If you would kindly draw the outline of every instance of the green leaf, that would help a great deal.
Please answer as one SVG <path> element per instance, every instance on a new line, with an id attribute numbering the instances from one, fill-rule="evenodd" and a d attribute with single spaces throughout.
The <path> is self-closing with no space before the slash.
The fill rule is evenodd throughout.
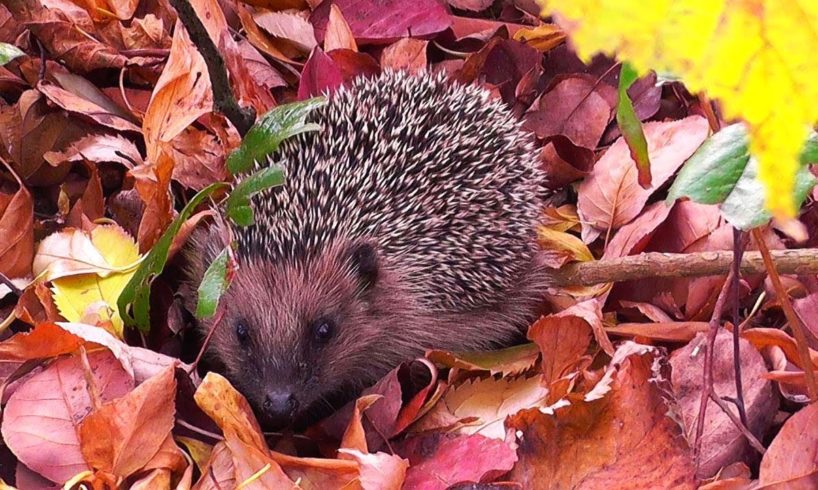
<path id="1" fill-rule="evenodd" d="M 320 126 L 314 123 L 307 123 L 306 118 L 311 111 L 326 104 L 326 99 L 322 97 L 316 97 L 308 100 L 281 105 L 268 112 L 258 120 L 245 136 L 239 148 L 230 154 L 227 160 L 227 167 L 231 174 L 236 175 L 250 170 L 256 161 L 261 161 L 277 150 L 281 142 L 288 138 L 304 132 L 320 130 Z"/>
<path id="2" fill-rule="evenodd" d="M 162 271 L 167 261 L 170 246 L 182 225 L 199 205 L 215 191 L 226 188 L 228 184 L 221 182 L 217 182 L 199 191 L 187 204 L 181 212 L 165 231 L 143 260 L 131 279 L 125 287 L 117 302 L 120 313 L 125 321 L 126 325 L 138 327 L 142 331 L 147 333 L 150 329 L 150 317 L 149 313 L 150 301 L 150 287 L 153 281 Z"/>
<path id="3" fill-rule="evenodd" d="M 241 226 L 249 226 L 253 224 L 254 220 L 254 212 L 250 205 L 250 197 L 255 194 L 264 190 L 283 184 L 285 179 L 285 172 L 280 166 L 269 166 L 254 173 L 241 181 L 233 190 L 228 197 L 226 205 L 227 211 L 227 215 L 237 224 Z"/>
<path id="4" fill-rule="evenodd" d="M 2 42 L 0 42 L 0 66 L 5 65 L 18 57 L 25 55 L 25 53 L 14 45 Z"/>
<path id="5" fill-rule="evenodd" d="M 728 196 L 742 175 L 750 157 L 746 127 L 739 123 L 724 128 L 707 139 L 683 166 L 670 189 L 667 200 L 668 204 L 685 195 L 698 203 L 715 204 L 723 202 Z"/>
<path id="6" fill-rule="evenodd" d="M 623 63 L 621 67 L 618 91 L 619 95 L 616 114 L 617 123 L 628 146 L 632 159 L 636 162 L 638 174 L 638 183 L 644 188 L 648 188 L 651 183 L 650 163 L 647 144 L 640 120 L 636 114 L 633 104 L 628 95 L 627 91 L 637 78 L 637 73 L 629 63 Z"/>
<path id="7" fill-rule="evenodd" d="M 230 258 L 230 253 L 229 248 L 224 248 L 209 266 L 204 275 L 201 283 L 197 291 L 198 295 L 198 299 L 196 311 L 196 317 L 201 320 L 209 318 L 214 315 L 221 297 L 226 290 L 229 283 L 228 278 L 228 265 Z"/>
<path id="8" fill-rule="evenodd" d="M 744 124 L 739 123 L 724 128 L 709 138 L 687 161 L 670 188 L 667 200 L 668 204 L 681 197 L 688 197 L 694 201 L 705 204 L 721 204 L 721 212 L 725 219 L 735 227 L 746 230 L 763 225 L 771 219 L 770 213 L 766 210 L 764 185 L 758 179 L 758 162 L 750 157 L 747 131 Z M 799 206 L 816 183 L 816 179 L 809 170 L 809 164 L 818 161 L 818 134 L 812 132 L 806 142 L 800 158 L 801 166 L 796 175 L 796 184 L 793 198 Z"/>
<path id="9" fill-rule="evenodd" d="M 766 224 L 772 217 L 765 207 L 765 189 L 758 177 L 758 161 L 754 158 L 750 158 L 741 176 L 733 189 L 721 205 L 721 213 L 728 222 L 735 227 L 743 230 L 747 230 Z M 794 192 L 795 204 L 799 207 L 816 183 L 816 179 L 810 171 L 808 166 L 801 166 L 796 174 L 796 180 Z"/>

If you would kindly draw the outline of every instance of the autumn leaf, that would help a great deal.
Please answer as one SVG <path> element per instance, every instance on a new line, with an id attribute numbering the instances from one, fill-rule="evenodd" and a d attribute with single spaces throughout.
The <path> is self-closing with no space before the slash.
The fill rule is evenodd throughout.
<path id="1" fill-rule="evenodd" d="M 96 226 L 89 235 L 76 229 L 48 236 L 39 246 L 35 260 L 35 273 L 45 272 L 45 278 L 52 281 L 55 303 L 61 315 L 70 321 L 94 323 L 98 321 L 110 321 L 116 334 L 122 337 L 123 323 L 116 301 L 135 272 L 135 266 L 139 260 L 138 250 L 132 238 L 117 225 Z"/>
<path id="2" fill-rule="evenodd" d="M 818 121 L 818 67 L 814 62 L 815 48 L 818 44 L 818 3 L 806 0 L 794 0 L 790 2 L 734 0 L 719 2 L 678 1 L 656 2 L 600 0 L 539 0 L 546 14 L 556 14 L 582 58 L 588 61 L 597 52 L 615 55 L 632 63 L 639 72 L 646 72 L 651 69 L 679 75 L 691 91 L 705 91 L 710 97 L 721 101 L 727 118 L 743 118 L 749 126 L 751 153 L 759 160 L 759 177 L 766 187 L 767 206 L 775 216 L 794 216 L 796 208 L 793 192 L 799 156 L 809 126 Z"/>

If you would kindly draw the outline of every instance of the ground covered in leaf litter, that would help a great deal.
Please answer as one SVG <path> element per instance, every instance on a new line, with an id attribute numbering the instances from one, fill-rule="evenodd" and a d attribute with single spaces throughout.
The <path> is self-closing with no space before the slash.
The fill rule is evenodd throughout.
<path id="1" fill-rule="evenodd" d="M 225 155 L 238 145 L 239 135 L 213 108 L 213 97 L 205 64 L 166 3 L 145 1 L 113 2 L 88 9 L 71 3 L 16 0 L 0 5 L 0 41 L 16 45 L 26 53 L 1 68 L 0 272 L 10 280 L 2 289 L 3 332 L 0 353 L 3 410 L 0 479 L 22 489 L 68 486 L 159 488 L 457 488 L 471 482 L 506 482 L 509 488 L 689 487 L 744 488 L 784 481 L 809 485 L 816 479 L 816 405 L 808 405 L 797 350 L 779 310 L 780 301 L 762 276 L 742 278 L 740 358 L 748 427 L 764 445 L 763 459 L 714 401 L 708 404 L 699 456 L 693 454 L 702 373 L 701 336 L 725 277 L 653 279 L 554 291 L 548 299 L 557 313 L 540 319 L 528 331 L 532 343 L 499 352 L 464 354 L 437 352 L 396 369 L 354 403 L 298 437 L 264 437 L 244 399 L 220 375 L 188 373 L 196 354 L 186 320 L 170 300 L 176 287 L 173 266 L 153 284 L 149 334 L 124 328 L 115 301 L 134 271 L 128 266 L 152 247 L 193 192 L 226 178 Z M 541 160 L 557 193 L 539 236 L 555 268 L 570 262 L 614 258 L 650 251 L 689 253 L 732 248 L 732 232 L 715 207 L 684 201 L 665 206 L 666 188 L 679 168 L 707 137 L 712 109 L 675 82 L 658 83 L 654 74 L 639 80 L 628 91 L 645 129 L 652 160 L 653 184 L 644 190 L 614 121 L 618 69 L 602 57 L 585 66 L 572 53 L 558 28 L 537 19 L 538 7 L 529 1 L 450 0 L 445 6 L 432 0 L 302 2 L 298 0 L 242 3 L 197 0 L 192 3 L 224 57 L 239 102 L 262 114 L 277 104 L 331 90 L 352 78 L 389 68 L 442 70 L 458 81 L 482 83 L 512 108 L 538 137 Z M 784 278 L 816 347 L 818 297 L 814 278 Z M 717 338 L 713 387 L 720 396 L 736 398 L 731 335 Z M 172 259 L 191 229 L 214 212 L 201 206 L 183 225 L 169 252 Z M 800 217 L 811 233 L 818 215 L 809 202 Z M 780 235 L 765 229 L 765 237 L 772 248 L 793 246 Z"/>

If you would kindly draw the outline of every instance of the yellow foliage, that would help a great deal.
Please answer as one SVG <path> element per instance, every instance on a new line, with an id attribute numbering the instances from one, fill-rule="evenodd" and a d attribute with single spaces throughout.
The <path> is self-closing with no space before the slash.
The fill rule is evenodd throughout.
<path id="1" fill-rule="evenodd" d="M 818 120 L 818 64 L 815 57 L 818 50 L 818 2 L 813 0 L 627 0 L 538 0 L 544 8 L 544 15 L 554 15 L 568 33 L 580 57 L 587 60 L 599 51 L 629 61 L 640 73 L 652 69 L 680 76 L 691 91 L 704 91 L 709 97 L 720 100 L 727 118 L 741 118 L 748 123 L 751 138 L 750 149 L 760 163 L 759 178 L 765 184 L 768 209 L 777 217 L 791 217 L 796 212 L 793 193 L 798 157 L 810 126 Z"/>
<path id="2" fill-rule="evenodd" d="M 111 322 L 115 334 L 121 337 L 123 330 L 123 322 L 118 310 L 117 301 L 122 291 L 136 270 L 133 266 L 139 259 L 138 249 L 132 238 L 119 226 L 97 226 L 90 234 L 90 240 L 96 250 L 110 266 L 122 271 L 110 273 L 104 276 L 94 273 L 74 275 L 57 278 L 52 281 L 55 303 L 61 315 L 71 322 L 82 322 L 95 323 L 94 319 Z"/>

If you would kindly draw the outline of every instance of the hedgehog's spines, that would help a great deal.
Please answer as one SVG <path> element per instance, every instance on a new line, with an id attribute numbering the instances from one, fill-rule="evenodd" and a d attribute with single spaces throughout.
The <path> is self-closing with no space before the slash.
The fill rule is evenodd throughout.
<path id="1" fill-rule="evenodd" d="M 400 267 L 421 303 L 447 309 L 472 309 L 497 302 L 499 293 L 509 289 L 534 254 L 535 224 L 542 204 L 538 190 L 544 178 L 535 161 L 531 135 L 521 130 L 519 120 L 484 90 L 475 86 L 449 84 L 443 74 L 415 76 L 400 72 L 385 72 L 380 77 L 359 79 L 333 93 L 328 104 L 315 110 L 308 118 L 323 126 L 320 132 L 303 133 L 284 142 L 273 158 L 289 171 L 286 185 L 255 195 L 256 225 L 236 230 L 240 255 L 274 262 L 308 260 L 336 239 L 371 239 L 377 241 L 378 250 L 392 267 Z"/>

